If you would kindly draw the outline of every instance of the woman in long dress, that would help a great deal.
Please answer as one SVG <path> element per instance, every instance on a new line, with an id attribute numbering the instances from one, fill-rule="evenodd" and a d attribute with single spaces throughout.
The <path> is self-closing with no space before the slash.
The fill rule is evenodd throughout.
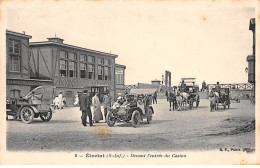
<path id="1" fill-rule="evenodd" d="M 100 122 L 98 121 L 103 120 L 103 116 L 101 112 L 101 108 L 99 99 L 98 94 L 97 92 L 94 97 L 92 99 L 92 103 L 94 110 L 94 116 L 93 120 L 96 122 Z"/>

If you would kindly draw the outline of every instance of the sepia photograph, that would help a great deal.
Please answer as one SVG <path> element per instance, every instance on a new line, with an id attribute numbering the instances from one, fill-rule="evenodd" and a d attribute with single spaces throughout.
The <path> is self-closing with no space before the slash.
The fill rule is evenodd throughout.
<path id="1" fill-rule="evenodd" d="M 80 0 L 76 1 L 62 0 L 46 0 L 27 1 L 17 0 L 8 1 L 2 0 L 0 4 L 1 46 L 1 118 L 0 165 L 46 165 L 89 164 L 93 165 L 134 164 L 142 165 L 146 164 L 227 165 L 243 165 L 260 164 L 259 155 L 259 104 L 257 96 L 259 73 L 256 55 L 259 44 L 257 26 L 260 16 L 258 9 L 259 0 L 235 0 L 225 1 L 219 0 L 205 1 L 180 0 L 150 1 Z"/>

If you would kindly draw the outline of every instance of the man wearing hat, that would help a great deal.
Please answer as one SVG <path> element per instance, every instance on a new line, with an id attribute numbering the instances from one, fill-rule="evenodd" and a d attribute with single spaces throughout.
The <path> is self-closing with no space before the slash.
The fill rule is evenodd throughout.
<path id="1" fill-rule="evenodd" d="M 80 109 L 82 112 L 82 117 L 81 115 L 82 123 L 85 126 L 87 126 L 86 122 L 87 120 L 87 115 L 89 118 L 89 122 L 90 126 L 93 126 L 92 120 L 92 116 L 90 107 L 91 103 L 90 98 L 88 92 L 88 90 L 84 90 L 84 94 L 80 95 L 79 97 L 79 101 Z"/>

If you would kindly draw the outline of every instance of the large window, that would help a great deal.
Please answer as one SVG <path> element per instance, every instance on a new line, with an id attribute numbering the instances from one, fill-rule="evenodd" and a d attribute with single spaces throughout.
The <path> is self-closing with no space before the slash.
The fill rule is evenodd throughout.
<path id="1" fill-rule="evenodd" d="M 103 80 L 104 74 L 104 67 L 102 66 L 98 66 L 98 80 Z"/>
<path id="2" fill-rule="evenodd" d="M 60 60 L 60 76 L 62 77 L 66 77 L 67 75 L 68 66 L 66 65 L 68 65 L 68 61 L 66 60 Z"/>
<path id="3" fill-rule="evenodd" d="M 89 64 L 88 67 L 88 78 L 90 79 L 94 79 L 95 77 L 95 66 L 91 64 Z"/>
<path id="4" fill-rule="evenodd" d="M 80 63 L 80 77 L 82 78 L 86 78 L 87 76 L 87 64 L 85 63 Z"/>
<path id="5" fill-rule="evenodd" d="M 20 54 L 20 42 L 16 40 L 9 40 L 9 53 L 18 54 Z"/>
<path id="6" fill-rule="evenodd" d="M 95 57 L 93 56 L 88 56 L 88 62 L 91 63 L 95 63 Z"/>
<path id="7" fill-rule="evenodd" d="M 80 57 L 80 78 L 87 78 L 87 55 L 85 55 L 81 54 Z"/>
<path id="8" fill-rule="evenodd" d="M 111 78 L 110 73 L 111 75 L 110 68 L 111 67 L 105 67 L 104 76 L 104 80 L 110 80 Z"/>
<path id="9" fill-rule="evenodd" d="M 76 53 L 64 51 L 60 51 L 60 76 L 63 77 L 71 77 L 76 78 L 77 76 L 77 57 Z"/>
<path id="10" fill-rule="evenodd" d="M 69 77 L 70 77 L 76 78 L 77 77 L 76 74 L 77 70 L 76 72 L 76 64 L 77 66 L 76 62 L 69 62 Z"/>
<path id="11" fill-rule="evenodd" d="M 116 69 L 116 74 L 115 72 L 116 78 L 116 84 L 124 84 L 124 71 L 121 69 Z"/>
<path id="12" fill-rule="evenodd" d="M 16 40 L 9 40 L 9 54 L 10 62 L 9 67 L 10 65 L 10 71 L 15 72 L 21 72 L 21 57 L 20 52 L 21 48 L 20 46 L 20 42 Z"/>

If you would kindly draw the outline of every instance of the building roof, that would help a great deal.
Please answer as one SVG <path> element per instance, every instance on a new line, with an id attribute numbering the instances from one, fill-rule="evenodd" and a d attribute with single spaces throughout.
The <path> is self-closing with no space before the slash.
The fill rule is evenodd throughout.
<path id="1" fill-rule="evenodd" d="M 126 66 L 125 65 L 117 64 L 116 62 L 115 66 L 117 67 L 126 68 Z"/>
<path id="2" fill-rule="evenodd" d="M 89 49 L 85 48 L 72 45 L 68 44 L 55 42 L 51 41 L 43 41 L 41 42 L 30 42 L 29 44 L 30 48 L 32 46 L 47 45 L 56 45 L 64 47 L 72 48 L 75 49 L 82 50 L 95 53 L 99 54 L 103 54 L 104 55 L 113 57 L 117 58 L 119 56 L 114 54 L 108 53 L 107 53 L 99 51 Z"/>
<path id="3" fill-rule="evenodd" d="M 32 37 L 32 36 L 24 34 L 26 33 L 24 32 L 25 33 L 21 33 L 13 31 L 7 29 L 6 32 L 8 34 L 17 36 L 26 38 L 31 39 Z"/>
<path id="4" fill-rule="evenodd" d="M 152 80 L 151 82 L 162 82 L 160 80 L 154 79 L 156 80 Z"/>

